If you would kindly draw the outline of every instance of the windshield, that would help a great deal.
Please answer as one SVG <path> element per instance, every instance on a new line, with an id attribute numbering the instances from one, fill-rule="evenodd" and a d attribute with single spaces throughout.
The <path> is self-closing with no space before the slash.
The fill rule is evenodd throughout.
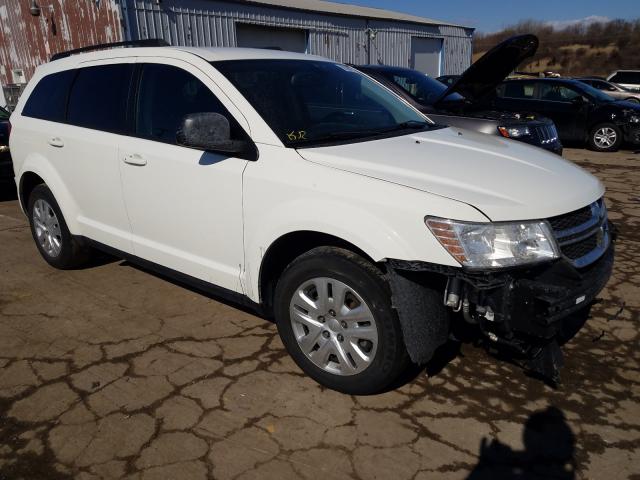
<path id="1" fill-rule="evenodd" d="M 297 148 L 325 143 L 340 143 L 380 136 L 407 134 L 409 130 L 424 129 L 430 126 L 420 114 L 377 83 L 352 68 L 331 62 L 308 60 L 279 60 L 246 60 L 213 62 L 214 67 L 227 77 L 251 104 L 287 147 Z"/>
<path id="2" fill-rule="evenodd" d="M 411 70 L 391 70 L 382 72 L 383 75 L 400 87 L 418 102 L 426 105 L 430 105 L 437 101 L 442 95 L 447 90 L 448 86 L 420 72 Z M 459 101 L 464 100 L 464 96 L 454 93 L 447 96 L 446 101 Z"/>

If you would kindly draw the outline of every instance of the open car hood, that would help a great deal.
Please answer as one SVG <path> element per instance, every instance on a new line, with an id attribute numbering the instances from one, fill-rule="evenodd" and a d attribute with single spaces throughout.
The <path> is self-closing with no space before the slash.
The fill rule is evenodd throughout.
<path id="1" fill-rule="evenodd" d="M 453 93 L 460 94 L 470 101 L 475 102 L 494 90 L 500 83 L 526 59 L 534 55 L 538 48 L 539 42 L 537 36 L 530 34 L 525 34 L 512 37 L 495 46 L 473 64 L 434 102 L 434 106 L 441 106 L 443 100 Z"/>

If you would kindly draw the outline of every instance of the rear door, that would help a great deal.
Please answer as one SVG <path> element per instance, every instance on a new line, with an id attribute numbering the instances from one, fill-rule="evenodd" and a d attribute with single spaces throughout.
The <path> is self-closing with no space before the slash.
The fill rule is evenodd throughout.
<path id="1" fill-rule="evenodd" d="M 176 133 L 185 115 L 200 112 L 218 112 L 230 119 L 233 137 L 246 139 L 246 134 L 235 118 L 242 117 L 219 88 L 200 70 L 185 62 L 164 58 L 141 58 L 138 65 L 139 73 L 138 90 L 134 106 L 135 135 L 120 144 L 119 161 L 127 210 L 132 226 L 134 249 L 137 256 L 177 271 L 233 291 L 241 291 L 239 275 L 243 264 L 242 176 L 247 160 L 227 155 L 207 152 L 181 146 L 176 143 Z"/>
<path id="2" fill-rule="evenodd" d="M 131 233 L 123 199 L 117 153 L 120 140 L 128 132 L 127 119 L 127 105 L 134 64 L 132 59 L 122 59 L 117 61 L 89 63 L 78 69 L 73 82 L 67 103 L 66 124 L 56 124 L 49 136 L 49 144 L 60 151 L 60 163 L 65 171 L 65 178 L 78 206 L 79 212 L 77 220 L 81 227 L 83 235 L 122 251 L 131 252 Z"/>
<path id="3" fill-rule="evenodd" d="M 65 123 L 66 107 L 69 93 L 76 71 L 71 69 L 44 76 L 36 85 L 34 89 L 29 95 L 19 117 L 19 127 L 14 132 L 11 139 L 15 153 L 21 152 L 14 157 L 22 160 L 16 166 L 21 169 L 26 154 L 31 151 L 37 151 L 46 159 L 68 191 L 73 169 L 72 161 L 68 157 L 60 141 L 62 132 L 67 129 Z M 72 215 L 65 210 L 64 215 Z"/>

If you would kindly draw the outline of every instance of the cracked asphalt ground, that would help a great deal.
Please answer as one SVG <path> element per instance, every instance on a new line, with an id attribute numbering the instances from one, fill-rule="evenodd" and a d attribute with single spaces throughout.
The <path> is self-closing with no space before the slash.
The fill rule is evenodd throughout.
<path id="1" fill-rule="evenodd" d="M 107 261 L 82 271 L 54 271 L 39 257 L 16 201 L 0 201 L 0 479 L 173 479 L 315 479 L 545 478 L 640 479 L 640 356 L 638 328 L 640 297 L 640 156 L 630 152 L 596 154 L 583 150 L 567 150 L 566 156 L 598 175 L 607 184 L 610 216 L 620 227 L 615 273 L 586 326 L 567 347 L 562 386 L 554 390 L 470 343 L 449 349 L 455 353 L 394 392 L 368 397 L 352 397 L 325 390 L 303 375 L 286 355 L 273 324 L 252 314 L 167 281 L 121 261 Z"/>

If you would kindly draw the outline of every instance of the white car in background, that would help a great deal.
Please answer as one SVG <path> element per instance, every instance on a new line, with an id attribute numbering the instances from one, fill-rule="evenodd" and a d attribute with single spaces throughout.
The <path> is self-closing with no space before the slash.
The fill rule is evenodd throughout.
<path id="1" fill-rule="evenodd" d="M 618 70 L 613 72 L 607 77 L 607 81 L 615 83 L 625 88 L 630 89 L 636 91 L 640 91 L 640 70 Z"/>
<path id="2" fill-rule="evenodd" d="M 48 263 L 57 268 L 73 268 L 85 262 L 95 247 L 173 276 L 186 283 L 253 306 L 267 316 L 274 316 L 285 347 L 300 367 L 318 382 L 345 393 L 368 394 L 394 387 L 410 365 L 426 363 L 447 339 L 454 321 L 478 331 L 490 342 L 526 359 L 530 368 L 554 376 L 561 359 L 558 344 L 566 341 L 575 313 L 586 310 L 611 275 L 613 251 L 601 182 L 573 164 L 543 150 L 519 142 L 430 124 L 422 115 L 377 82 L 344 65 L 321 58 L 272 50 L 147 47 L 93 51 L 60 56 L 37 69 L 13 113 L 10 141 L 21 205 L 31 224 L 37 248 Z"/>

